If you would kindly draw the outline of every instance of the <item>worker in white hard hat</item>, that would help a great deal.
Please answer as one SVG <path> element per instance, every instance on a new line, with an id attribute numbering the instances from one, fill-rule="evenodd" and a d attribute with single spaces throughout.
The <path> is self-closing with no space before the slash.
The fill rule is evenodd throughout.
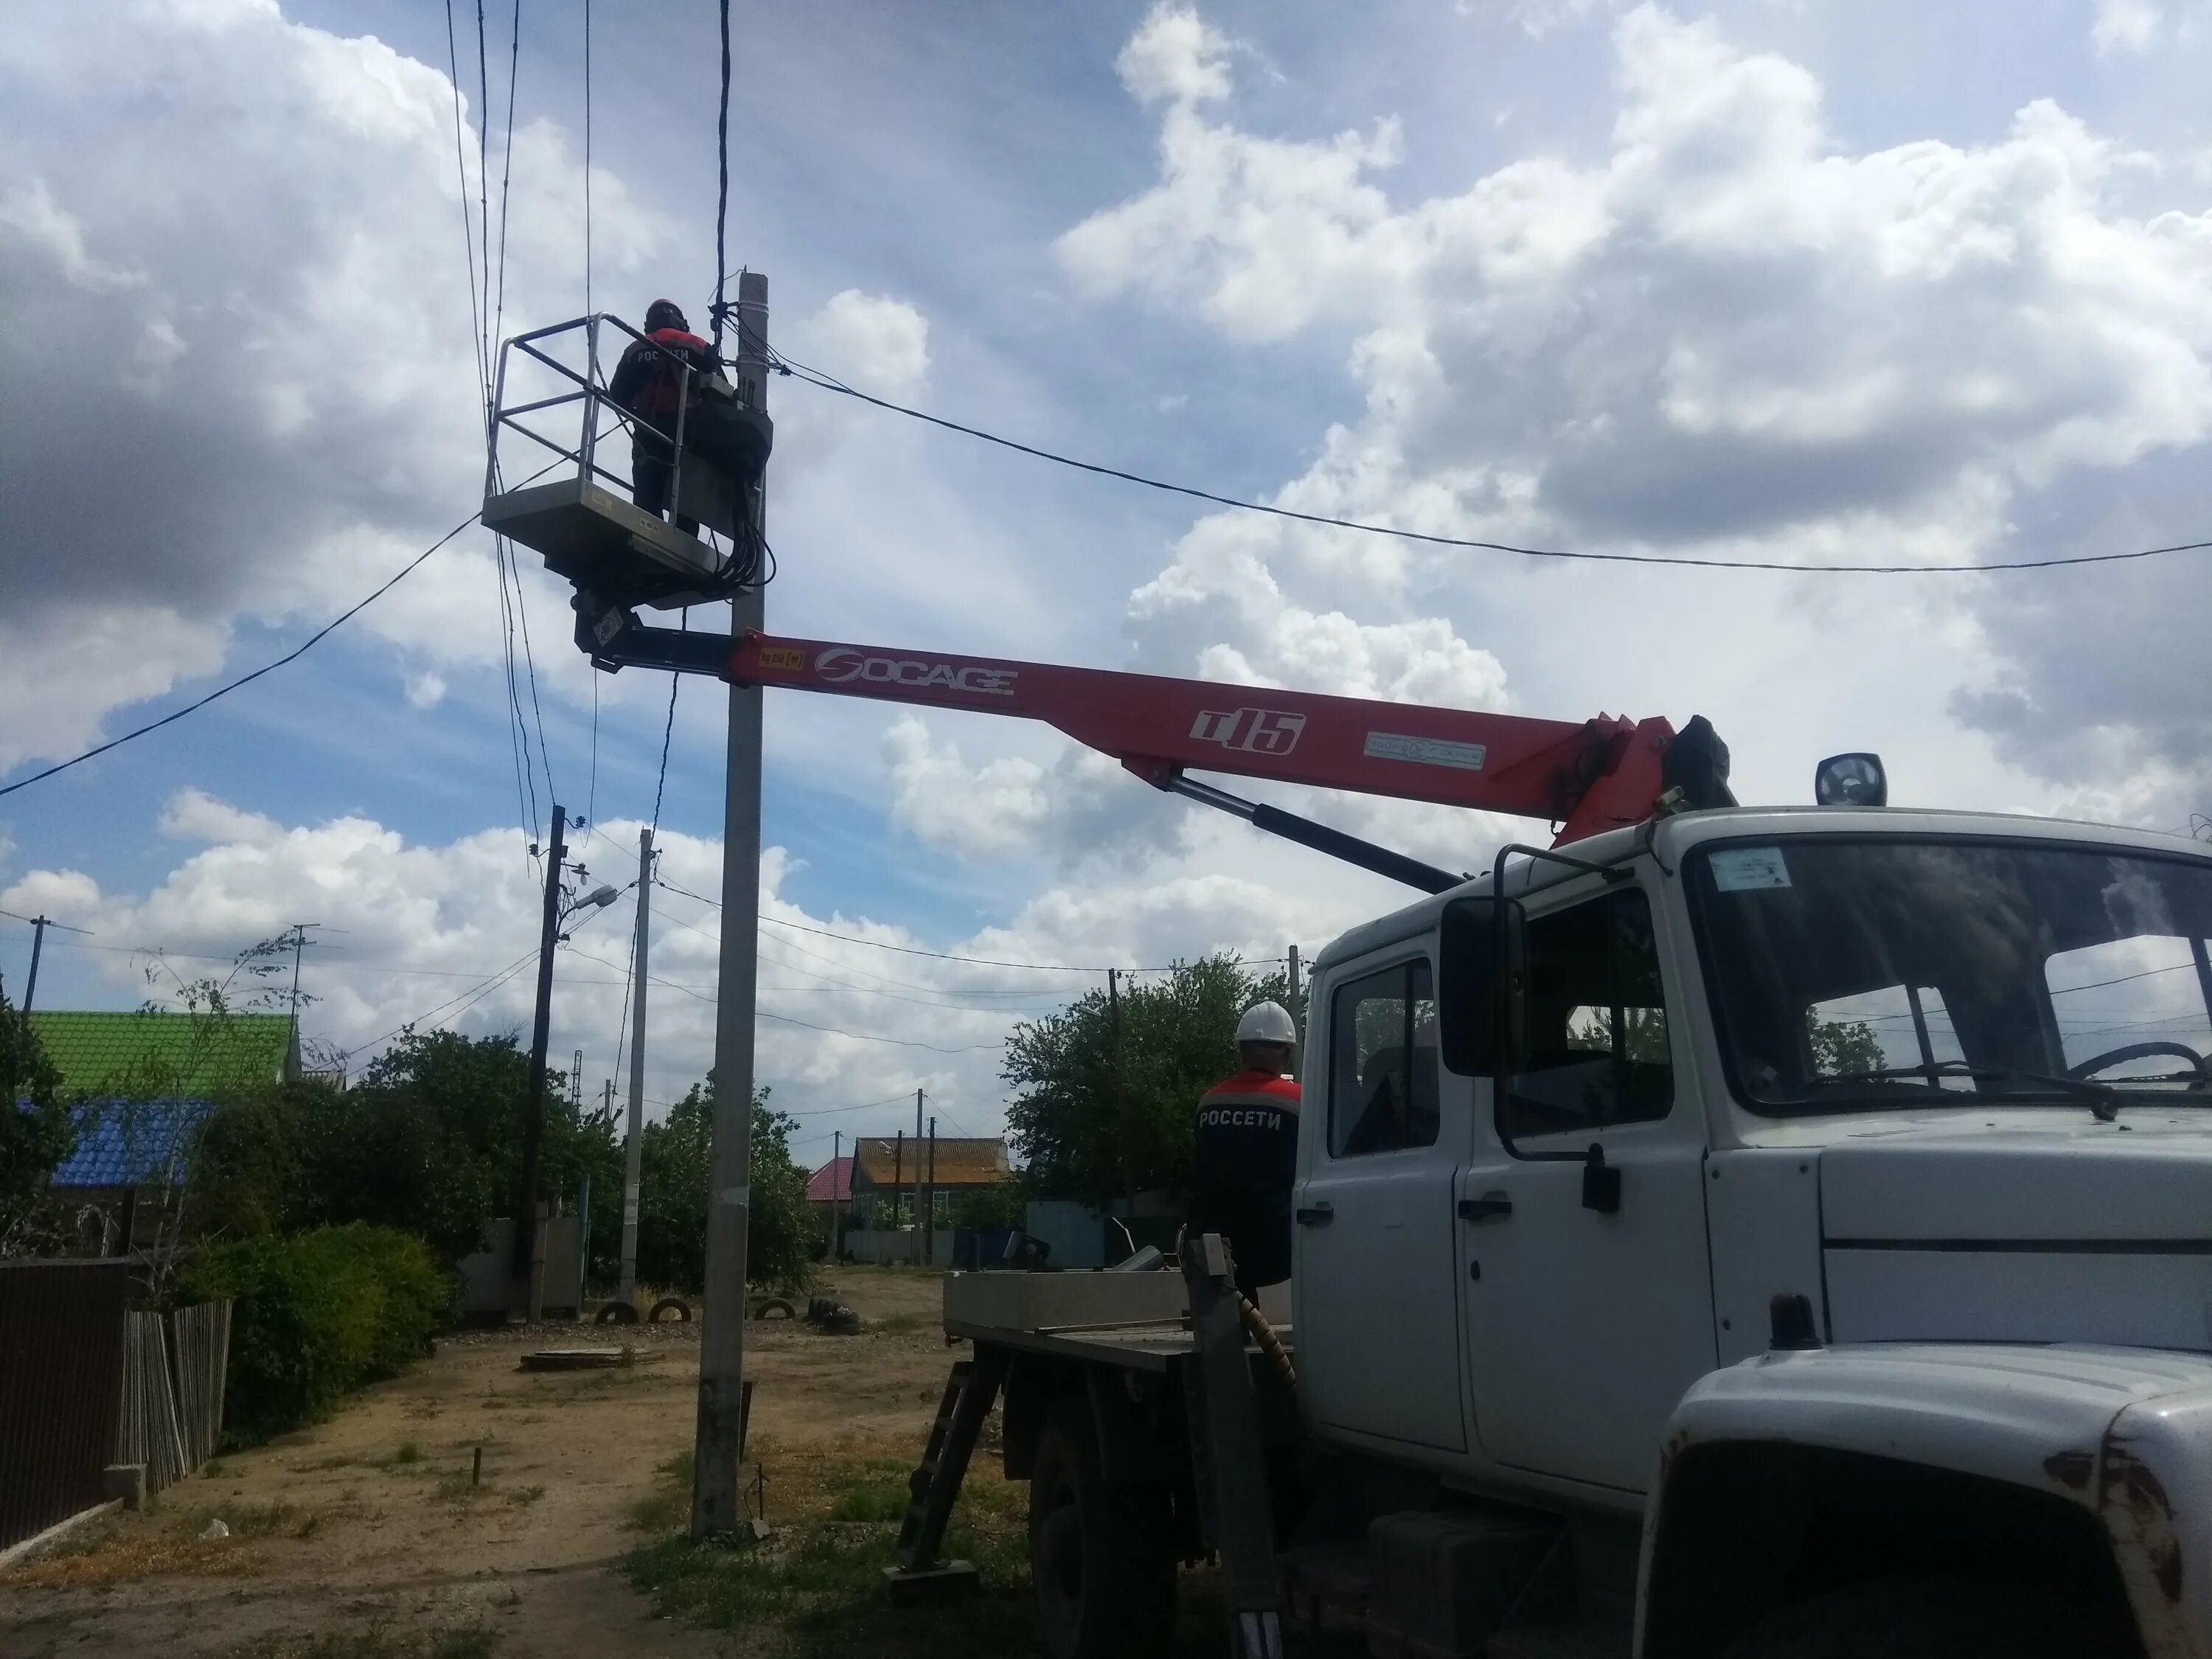
<path id="1" fill-rule="evenodd" d="M 1280 1004 L 1264 1000 L 1244 1012 L 1235 1033 L 1241 1070 L 1208 1091 L 1199 1103 L 1194 1135 L 1193 1193 L 1185 1229 L 1188 1240 L 1212 1231 L 1229 1239 L 1240 1289 L 1253 1296 L 1259 1286 L 1288 1279 L 1291 1271 L 1291 1202 L 1301 1090 L 1289 1076 L 1296 1045 L 1296 1025 Z"/>

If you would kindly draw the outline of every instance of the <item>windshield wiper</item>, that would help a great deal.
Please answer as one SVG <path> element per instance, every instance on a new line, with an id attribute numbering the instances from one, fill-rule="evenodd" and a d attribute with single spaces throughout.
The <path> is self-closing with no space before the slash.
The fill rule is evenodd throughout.
<path id="1" fill-rule="evenodd" d="M 2117 1088 L 2109 1084 L 2011 1067 L 1976 1066 L 1960 1060 L 1915 1065 L 1875 1068 L 1818 1078 L 1815 1081 L 1821 1085 L 1924 1079 L 1931 1090 L 1938 1088 L 1941 1078 L 1954 1077 L 1977 1081 L 2004 1081 L 2028 1083 L 2088 1102 L 2093 1115 L 2100 1121 L 2115 1121 L 2123 1097 Z"/>

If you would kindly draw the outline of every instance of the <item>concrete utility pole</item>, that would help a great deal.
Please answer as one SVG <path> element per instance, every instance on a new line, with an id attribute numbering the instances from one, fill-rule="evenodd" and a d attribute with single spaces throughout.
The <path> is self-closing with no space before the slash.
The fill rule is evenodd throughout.
<path id="1" fill-rule="evenodd" d="M 1133 1219 L 1133 1182 L 1131 1147 L 1133 1125 L 1127 1097 L 1122 1019 L 1118 985 L 1119 969 L 1109 968 L 1109 1012 L 1113 1048 L 1114 1085 L 1121 1150 L 1121 1169 L 1123 1195 L 1123 1217 L 1125 1223 Z"/>
<path id="2" fill-rule="evenodd" d="M 839 1166 L 842 1155 L 842 1131 L 833 1131 L 833 1157 L 830 1165 L 830 1258 L 833 1266 L 842 1260 L 842 1203 L 839 1193 Z"/>
<path id="3" fill-rule="evenodd" d="M 744 1518 L 738 1474 L 743 1438 L 742 1393 L 750 1198 L 750 1147 L 754 1078 L 763 696 L 760 686 L 731 686 L 726 752 L 725 838 L 708 1212 L 690 1536 L 697 1540 L 735 1531 Z M 747 271 L 738 281 L 736 386 L 743 404 L 767 411 L 768 279 Z M 763 591 L 757 585 L 741 591 L 732 603 L 732 638 L 764 627 Z M 751 505 L 751 530 L 765 536 L 764 487 Z"/>
<path id="4" fill-rule="evenodd" d="M 652 884 L 653 831 L 649 828 L 641 829 L 636 908 L 630 1066 L 624 1173 L 618 1299 L 635 1307 L 641 1185 L 645 1031 L 647 1000 L 650 896 Z"/>
<path id="5" fill-rule="evenodd" d="M 918 1266 L 923 1260 L 923 1240 L 927 1222 L 923 1212 L 923 1124 L 924 1091 L 918 1087 L 915 1093 L 915 1161 L 914 1170 L 914 1218 L 915 1231 L 910 1239 L 909 1261 Z"/>
<path id="6" fill-rule="evenodd" d="M 1291 1078 L 1302 1081 L 1305 1045 L 1305 1036 L 1301 984 L 1301 964 L 1299 947 L 1294 943 L 1287 947 L 1287 975 L 1289 1009 L 1297 1041 L 1292 1054 Z"/>
<path id="7" fill-rule="evenodd" d="M 510 1318 L 519 1312 L 533 1323 L 542 1316 L 543 1237 L 538 1218 L 544 1105 L 544 1074 L 550 1040 L 550 1006 L 562 900 L 561 879 L 565 855 L 565 810 L 556 803 L 552 808 L 551 836 L 547 865 L 532 1047 L 522 1132 L 521 1171 L 514 1210 Z"/>

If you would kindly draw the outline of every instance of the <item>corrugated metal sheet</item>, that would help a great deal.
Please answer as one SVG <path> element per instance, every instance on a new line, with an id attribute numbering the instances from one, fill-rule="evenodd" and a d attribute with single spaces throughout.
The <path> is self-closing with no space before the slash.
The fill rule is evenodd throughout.
<path id="1" fill-rule="evenodd" d="M 129 1263 L 118 1261 L 0 1263 L 0 1547 L 17 1541 L 100 1501 L 102 1473 L 115 1443 L 121 1388 Z"/>
<path id="2" fill-rule="evenodd" d="M 1003 1139 L 939 1137 L 934 1143 L 933 1183 L 943 1188 L 995 1183 L 1011 1179 L 1012 1169 Z M 911 1188 L 916 1175 L 916 1140 L 909 1133 L 902 1143 L 896 1136 L 869 1135 L 857 1141 L 858 1169 L 848 1177 L 855 1186 L 889 1187 L 896 1181 L 902 1188 Z M 927 1139 L 920 1142 L 923 1179 L 927 1185 L 932 1176 L 931 1146 Z"/>

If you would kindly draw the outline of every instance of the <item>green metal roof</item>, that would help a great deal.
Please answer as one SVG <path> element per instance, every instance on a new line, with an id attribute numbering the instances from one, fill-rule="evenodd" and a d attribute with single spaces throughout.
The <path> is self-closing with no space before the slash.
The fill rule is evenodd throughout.
<path id="1" fill-rule="evenodd" d="M 27 1018 L 69 1091 L 179 1097 L 204 1096 L 227 1086 L 280 1079 L 292 1037 L 289 1015 L 232 1014 L 217 1020 L 166 1012 L 82 1012 L 34 1011 Z"/>

